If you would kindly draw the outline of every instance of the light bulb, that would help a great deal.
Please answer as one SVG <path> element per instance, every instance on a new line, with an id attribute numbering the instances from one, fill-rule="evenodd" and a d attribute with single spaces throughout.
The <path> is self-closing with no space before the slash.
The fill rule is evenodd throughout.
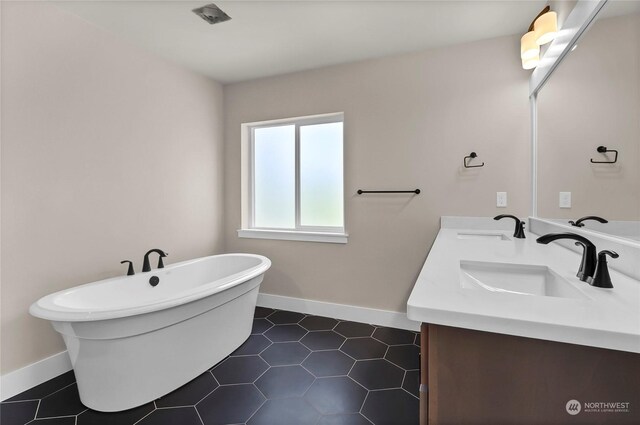
<path id="1" fill-rule="evenodd" d="M 534 30 L 536 43 L 539 45 L 543 45 L 552 41 L 555 37 L 557 33 L 557 16 L 556 12 L 547 12 L 536 19 L 534 23 Z"/>
<path id="2" fill-rule="evenodd" d="M 523 69 L 527 70 L 532 69 L 538 66 L 540 60 L 539 59 L 539 55 L 535 55 L 537 56 L 526 59 L 522 59 L 522 65 Z"/>
<path id="3" fill-rule="evenodd" d="M 521 39 L 521 59 L 526 60 L 535 56 L 539 56 L 540 48 L 536 42 L 535 35 L 534 31 L 530 31 L 523 35 Z"/>

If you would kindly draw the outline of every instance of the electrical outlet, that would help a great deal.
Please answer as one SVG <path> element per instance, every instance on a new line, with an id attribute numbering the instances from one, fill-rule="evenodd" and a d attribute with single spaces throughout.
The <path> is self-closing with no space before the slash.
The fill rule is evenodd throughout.
<path id="1" fill-rule="evenodd" d="M 571 208 L 571 192 L 559 192 L 559 207 L 562 208 Z"/>
<path id="2" fill-rule="evenodd" d="M 502 208 L 507 207 L 507 192 L 497 192 L 497 198 L 496 206 Z"/>

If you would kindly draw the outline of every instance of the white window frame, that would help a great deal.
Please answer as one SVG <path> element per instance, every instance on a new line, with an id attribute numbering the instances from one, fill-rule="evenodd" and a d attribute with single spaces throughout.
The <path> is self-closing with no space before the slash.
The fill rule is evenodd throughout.
<path id="1" fill-rule="evenodd" d="M 300 127 L 302 126 L 340 122 L 344 123 L 344 113 L 332 113 L 318 115 L 241 124 L 242 196 L 242 214 L 241 227 L 238 231 L 238 236 L 244 238 L 274 239 L 317 242 L 346 243 L 348 236 L 344 227 L 314 226 L 305 226 L 301 224 L 300 197 Z M 255 227 L 254 210 L 255 203 L 253 178 L 254 174 L 254 139 L 255 129 L 267 127 L 287 126 L 288 125 L 295 125 L 295 228 L 288 229 Z M 344 196 L 344 126 L 343 129 L 343 225 L 345 221 L 345 210 L 346 200 Z"/>

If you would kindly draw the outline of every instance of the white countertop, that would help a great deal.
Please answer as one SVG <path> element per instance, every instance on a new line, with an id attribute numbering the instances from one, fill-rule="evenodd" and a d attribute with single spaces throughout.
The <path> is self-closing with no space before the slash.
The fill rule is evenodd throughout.
<path id="1" fill-rule="evenodd" d="M 468 228 L 441 228 L 418 277 L 407 304 L 408 319 L 416 321 L 484 331 L 640 353 L 640 282 L 609 268 L 614 289 L 597 288 L 579 280 L 576 275 L 581 259 L 580 255 L 553 242 L 546 245 L 536 243 L 537 235 L 526 232 L 526 239 L 513 239 L 513 230 L 494 230 L 508 224 L 509 229 L 513 228 L 513 220 L 499 224 L 488 219 L 449 220 L 447 225 L 464 226 Z M 587 298 L 565 298 L 494 292 L 461 287 L 460 260 L 547 266 L 581 291 Z M 458 233 L 472 233 L 484 229 L 503 234 L 510 240 L 458 239 Z"/>

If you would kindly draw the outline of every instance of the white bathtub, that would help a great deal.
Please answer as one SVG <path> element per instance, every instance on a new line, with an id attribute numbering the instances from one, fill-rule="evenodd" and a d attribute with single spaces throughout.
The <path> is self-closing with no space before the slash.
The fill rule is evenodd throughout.
<path id="1" fill-rule="evenodd" d="M 34 316 L 51 321 L 55 330 L 62 334 L 69 353 L 76 377 L 81 400 L 88 408 L 108 412 L 119 411 L 145 404 L 178 388 L 213 366 L 241 345 L 250 335 L 259 286 L 271 263 L 266 257 L 248 254 L 225 254 L 186 261 L 149 272 L 109 279 L 79 286 L 43 297 L 30 307 L 30 313 Z M 157 286 L 150 286 L 149 279 L 156 275 L 160 280 Z"/>

